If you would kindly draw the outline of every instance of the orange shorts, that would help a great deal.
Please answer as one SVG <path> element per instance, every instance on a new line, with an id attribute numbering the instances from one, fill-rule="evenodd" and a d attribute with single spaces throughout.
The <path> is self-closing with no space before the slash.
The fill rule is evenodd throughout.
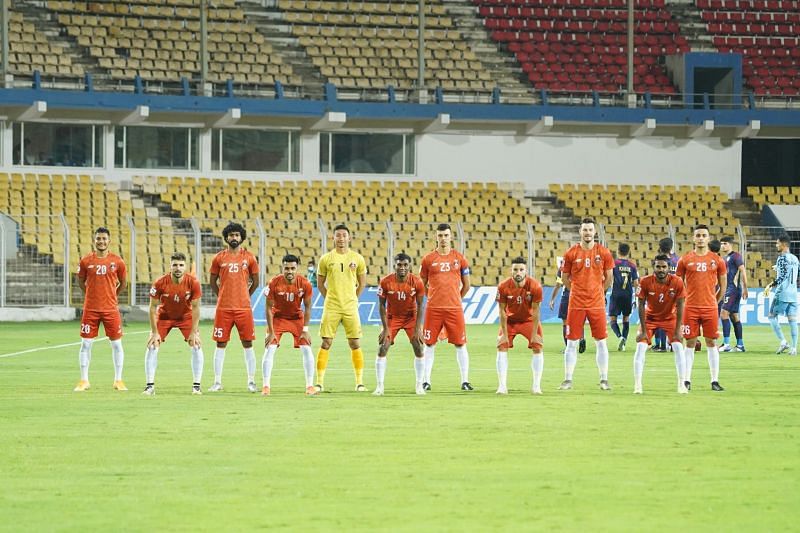
<path id="1" fill-rule="evenodd" d="M 396 337 L 399 332 L 405 330 L 408 339 L 411 340 L 415 334 L 416 316 L 412 316 L 410 317 L 391 317 L 388 319 L 389 331 L 389 339 L 392 346 Z"/>
<path id="2" fill-rule="evenodd" d="M 282 335 L 286 333 L 292 335 L 294 340 L 294 347 L 298 348 L 302 345 L 310 345 L 310 342 L 301 338 L 303 326 L 304 326 L 304 318 L 293 319 L 289 319 L 277 317 L 273 317 L 273 332 L 274 338 L 271 344 L 279 345 Z"/>
<path id="3" fill-rule="evenodd" d="M 189 315 L 177 320 L 167 319 L 157 319 L 157 330 L 162 340 L 165 340 L 171 329 L 176 328 L 180 330 L 185 340 L 187 340 L 192 330 L 192 319 L 191 315 Z"/>
<path id="4" fill-rule="evenodd" d="M 507 322 L 508 336 L 508 342 L 497 346 L 498 350 L 507 351 L 512 348 L 514 339 L 517 335 L 521 335 L 529 341 L 528 347 L 537 353 L 542 351 L 543 345 L 540 343 L 533 343 L 533 333 L 534 335 L 533 320 L 524 322 Z M 543 333 L 540 323 L 537 329 L 537 336 L 542 337 Z M 498 337 L 502 334 L 502 329 L 499 330 Z"/>
<path id="5" fill-rule="evenodd" d="M 433 308 L 427 307 L 425 313 L 423 331 L 423 335 L 424 343 L 429 346 L 435 345 L 438 339 L 439 334 L 442 329 L 446 327 L 448 342 L 457 346 L 465 345 L 466 341 L 465 323 L 462 309 L 438 308 Z"/>
<path id="6" fill-rule="evenodd" d="M 99 326 L 102 321 L 105 333 L 110 340 L 116 340 L 122 337 L 122 320 L 121 315 L 118 309 L 102 311 L 88 310 L 84 309 L 81 319 L 80 334 L 82 338 L 92 339 L 97 337 L 99 333 Z"/>
<path id="7" fill-rule="evenodd" d="M 693 308 L 687 307 L 684 312 L 681 328 L 681 333 L 685 339 L 700 338 L 702 330 L 702 336 L 707 339 L 716 339 L 718 335 L 718 325 L 719 319 L 718 312 L 718 308 Z"/>
<path id="8" fill-rule="evenodd" d="M 601 308 L 597 309 L 575 309 L 569 307 L 566 320 L 566 338 L 569 340 L 580 340 L 583 336 L 584 323 L 588 320 L 590 326 L 592 337 L 597 340 L 607 339 L 607 331 L 606 314 L 605 309 Z"/>
<path id="9" fill-rule="evenodd" d="M 255 327 L 253 315 L 251 309 L 223 309 L 217 308 L 215 315 L 212 337 L 215 342 L 228 342 L 230 339 L 230 333 L 235 324 L 241 341 L 253 341 L 255 338 Z"/>
<path id="10" fill-rule="evenodd" d="M 675 330 L 676 320 L 674 319 L 670 321 L 647 321 L 646 326 L 647 326 L 645 334 L 649 345 L 657 329 L 661 329 L 665 331 L 667 336 L 672 343 L 672 335 Z M 638 331 L 642 331 L 640 327 Z"/>

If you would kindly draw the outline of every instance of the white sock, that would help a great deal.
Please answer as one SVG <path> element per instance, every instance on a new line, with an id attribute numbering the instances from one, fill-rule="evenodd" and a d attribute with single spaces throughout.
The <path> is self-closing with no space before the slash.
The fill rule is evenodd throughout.
<path id="1" fill-rule="evenodd" d="M 191 363 L 193 378 L 193 383 L 199 383 L 201 382 L 204 364 L 204 355 L 201 347 L 191 347 Z"/>
<path id="2" fill-rule="evenodd" d="M 543 371 L 544 364 L 544 360 L 543 353 L 533 353 L 531 361 L 531 365 L 533 373 L 533 385 L 532 389 L 535 391 L 539 391 L 541 388 L 541 379 Z"/>
<path id="3" fill-rule="evenodd" d="M 718 381 L 719 377 L 719 368 L 720 356 L 718 347 L 714 346 L 715 347 L 707 347 L 707 353 L 711 377 L 711 381 L 714 382 Z"/>
<path id="4" fill-rule="evenodd" d="M 470 381 L 468 375 L 469 373 L 469 357 L 466 345 L 456 348 L 456 355 L 459 367 L 461 378 L 461 383 Z"/>
<path id="5" fill-rule="evenodd" d="M 596 362 L 600 377 L 600 380 L 608 380 L 609 353 L 606 339 L 605 339 L 595 341 L 596 347 Z"/>
<path id="6" fill-rule="evenodd" d="M 579 340 L 567 340 L 567 345 L 564 356 L 565 380 L 571 381 L 572 379 L 578 356 L 577 351 Z"/>
<path id="7" fill-rule="evenodd" d="M 431 377 L 434 360 L 435 350 L 434 346 L 429 346 L 425 345 L 423 349 L 424 358 L 425 362 L 425 382 L 431 383 Z"/>
<path id="8" fill-rule="evenodd" d="M 82 339 L 79 351 L 79 363 L 81 380 L 88 381 L 89 377 L 89 367 L 91 360 L 93 339 Z"/>
<path id="9" fill-rule="evenodd" d="M 301 345 L 300 350 L 303 363 L 306 387 L 313 386 L 313 382 L 316 370 L 314 358 L 311 346 L 305 345 Z"/>
<path id="10" fill-rule="evenodd" d="M 225 357 L 225 348 L 221 348 L 217 347 L 215 350 L 214 360 L 213 362 L 215 377 L 215 383 L 221 383 L 223 368 L 224 361 Z"/>
<path id="11" fill-rule="evenodd" d="M 375 366 L 376 371 L 377 387 L 382 388 L 384 384 L 385 374 L 387 366 L 387 357 L 378 357 L 377 356 Z"/>
<path id="12" fill-rule="evenodd" d="M 498 376 L 499 388 L 505 390 L 507 389 L 507 379 L 508 361 L 508 357 L 507 352 L 503 351 L 498 351 L 496 358 L 496 367 Z"/>
<path id="13" fill-rule="evenodd" d="M 115 381 L 119 381 L 122 380 L 124 361 L 124 353 L 121 339 L 119 339 L 110 341 L 112 352 L 112 357 L 115 373 Z"/>
<path id="14" fill-rule="evenodd" d="M 250 347 L 251 348 L 244 348 L 244 356 L 246 368 L 248 379 L 248 383 L 254 382 L 255 378 L 256 365 L 256 361 L 254 348 Z"/>
<path id="15" fill-rule="evenodd" d="M 678 342 L 672 342 L 671 345 L 674 353 L 676 370 L 678 378 L 679 384 L 682 385 L 684 380 L 685 372 L 685 362 L 684 349 L 682 344 Z"/>
<path id="16" fill-rule="evenodd" d="M 648 346 L 647 342 L 639 342 L 636 346 L 636 350 L 634 355 L 633 362 L 635 385 L 636 388 L 642 388 L 642 383 L 643 371 L 645 363 L 645 356 Z"/>
<path id="17" fill-rule="evenodd" d="M 155 374 L 158 362 L 158 347 L 151 347 L 146 350 L 145 359 L 145 365 L 146 383 L 154 383 Z"/>
<path id="18" fill-rule="evenodd" d="M 691 382 L 693 365 L 695 354 L 695 349 L 694 347 L 695 341 L 692 341 L 692 345 L 687 344 L 684 351 L 684 381 L 688 381 Z"/>
<path id="19" fill-rule="evenodd" d="M 419 358 L 415 357 L 414 360 L 414 366 L 416 383 L 419 384 L 423 383 L 425 375 L 426 368 L 426 361 L 424 357 Z"/>
<path id="20" fill-rule="evenodd" d="M 262 368 L 263 386 L 271 386 L 271 377 L 274 361 L 274 356 L 277 349 L 277 345 L 271 344 L 265 349 L 262 360 Z"/>

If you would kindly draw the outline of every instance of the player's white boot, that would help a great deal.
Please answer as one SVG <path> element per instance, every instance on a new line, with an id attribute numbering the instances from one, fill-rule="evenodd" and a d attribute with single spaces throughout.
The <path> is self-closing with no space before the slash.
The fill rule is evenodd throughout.
<path id="1" fill-rule="evenodd" d="M 689 391 L 683 382 L 679 382 L 677 388 L 677 392 L 680 394 L 688 394 Z"/>
<path id="2" fill-rule="evenodd" d="M 208 390 L 208 392 L 219 392 L 223 390 L 223 385 L 219 382 L 215 382 Z"/>
<path id="3" fill-rule="evenodd" d="M 497 389 L 496 394 L 501 395 L 507 395 L 508 393 L 508 391 L 506 387 L 501 386 Z"/>
<path id="4" fill-rule="evenodd" d="M 643 394 L 643 388 L 641 383 L 636 383 L 634 387 L 634 389 L 633 393 L 636 394 Z"/>
<path id="5" fill-rule="evenodd" d="M 415 388 L 415 393 L 418 395 L 425 395 L 426 393 L 425 389 L 424 388 L 423 383 L 419 382 L 417 382 Z"/>
<path id="6" fill-rule="evenodd" d="M 372 395 L 377 396 L 383 396 L 384 394 L 384 389 L 383 385 L 377 385 L 375 389 L 372 394 Z"/>
<path id="7" fill-rule="evenodd" d="M 258 390 L 255 382 L 250 381 L 247 386 L 247 390 L 252 393 L 256 393 Z"/>

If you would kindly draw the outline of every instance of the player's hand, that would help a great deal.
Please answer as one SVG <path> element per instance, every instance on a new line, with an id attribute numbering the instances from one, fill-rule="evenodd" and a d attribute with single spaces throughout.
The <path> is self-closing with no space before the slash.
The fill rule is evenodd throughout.
<path id="1" fill-rule="evenodd" d="M 151 332 L 147 344 L 147 348 L 157 348 L 161 345 L 162 340 L 158 332 Z"/>
<path id="2" fill-rule="evenodd" d="M 742 300 L 745 301 L 748 299 L 748 290 L 746 289 L 744 290 L 743 291 L 741 297 Z"/>
<path id="3" fill-rule="evenodd" d="M 636 310 L 638 305 L 637 300 L 633 300 L 632 305 L 632 310 Z"/>
<path id="4" fill-rule="evenodd" d="M 265 337 L 265 347 L 267 347 L 271 344 L 275 337 L 273 333 L 268 331 Z M 307 332 L 302 332 L 305 333 Z"/>
<path id="5" fill-rule="evenodd" d="M 542 336 L 541 336 L 536 333 L 535 332 L 532 336 L 532 344 L 536 344 L 543 345 L 543 340 Z"/>
<path id="6" fill-rule="evenodd" d="M 765 288 L 763 292 L 764 296 L 764 298 L 769 298 L 773 286 L 772 282 L 765 287 Z"/>
<path id="7" fill-rule="evenodd" d="M 554 310 L 554 307 L 555 301 L 551 299 L 549 302 L 549 308 L 550 310 Z"/>
<path id="8" fill-rule="evenodd" d="M 636 341 L 637 343 L 644 342 L 648 342 L 647 337 L 644 332 L 639 332 L 636 337 Z"/>
<path id="9" fill-rule="evenodd" d="M 504 333 L 501 332 L 498 336 L 497 342 L 498 346 L 509 343 L 508 342 L 508 336 Z"/>
<path id="10" fill-rule="evenodd" d="M 385 343 L 388 333 L 386 329 L 382 327 L 379 333 L 378 339 L 379 345 L 383 345 Z"/>
<path id="11" fill-rule="evenodd" d="M 189 336 L 188 340 L 188 344 L 193 348 L 200 348 L 201 344 L 201 339 L 199 331 L 193 331 Z"/>
<path id="12" fill-rule="evenodd" d="M 683 342 L 683 337 L 681 334 L 680 328 L 678 326 L 671 337 L 671 342 Z"/>
<path id="13" fill-rule="evenodd" d="M 424 341 L 423 330 L 421 326 L 419 328 L 415 329 L 414 339 L 411 341 L 415 340 L 421 344 L 424 344 Z"/>
<path id="14" fill-rule="evenodd" d="M 311 339 L 310 332 L 306 331 L 302 331 L 304 332 L 301 332 L 300 338 L 308 343 L 310 347 L 312 341 Z"/>

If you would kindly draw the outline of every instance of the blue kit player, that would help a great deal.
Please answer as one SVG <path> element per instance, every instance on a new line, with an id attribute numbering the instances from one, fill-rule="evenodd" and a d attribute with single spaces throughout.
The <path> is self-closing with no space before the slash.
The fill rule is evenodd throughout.
<path id="1" fill-rule="evenodd" d="M 726 236 L 720 239 L 722 255 L 726 263 L 727 271 L 727 287 L 722 304 L 721 317 L 723 333 L 723 345 L 719 351 L 723 352 L 745 352 L 742 329 L 739 314 L 740 301 L 748 299 L 747 278 L 744 259 L 740 253 L 733 250 L 734 238 Z M 735 347 L 730 346 L 730 338 L 731 327 L 732 325 L 736 341 Z"/>
<path id="2" fill-rule="evenodd" d="M 618 247 L 618 251 L 613 270 L 613 282 L 609 299 L 608 312 L 611 329 L 619 340 L 618 348 L 621 352 L 625 350 L 629 329 L 629 320 L 633 307 L 633 300 L 639 277 L 636 264 L 629 259 L 630 247 L 627 243 L 621 243 Z M 616 318 L 622 314 L 622 329 L 621 331 Z"/>

